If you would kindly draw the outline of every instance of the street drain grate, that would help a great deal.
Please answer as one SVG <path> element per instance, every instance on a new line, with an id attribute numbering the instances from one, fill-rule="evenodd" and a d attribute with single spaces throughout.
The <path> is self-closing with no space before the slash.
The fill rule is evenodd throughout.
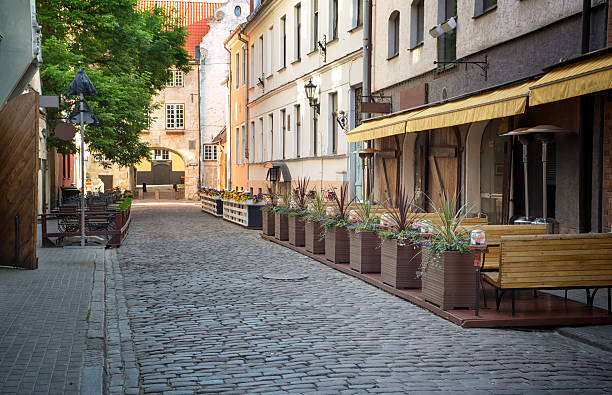
<path id="1" fill-rule="evenodd" d="M 262 277 L 264 279 L 278 281 L 292 281 L 294 282 L 299 281 L 303 281 L 307 279 L 308 279 L 308 275 L 301 274 L 295 273 L 270 273 L 266 274 L 263 274 Z"/>

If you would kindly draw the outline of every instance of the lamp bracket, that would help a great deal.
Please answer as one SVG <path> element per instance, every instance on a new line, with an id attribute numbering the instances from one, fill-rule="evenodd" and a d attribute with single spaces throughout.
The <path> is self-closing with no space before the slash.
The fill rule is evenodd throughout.
<path id="1" fill-rule="evenodd" d="M 484 77 L 485 81 L 487 81 L 488 75 L 488 71 L 489 65 L 487 56 L 485 56 L 483 61 L 457 61 L 459 60 L 444 62 L 446 61 L 434 61 L 434 64 L 439 64 L 443 65 L 447 64 L 451 64 L 455 65 L 464 64 L 466 65 L 466 71 L 468 65 L 474 65 L 480 68 L 481 69 L 481 73 Z"/>

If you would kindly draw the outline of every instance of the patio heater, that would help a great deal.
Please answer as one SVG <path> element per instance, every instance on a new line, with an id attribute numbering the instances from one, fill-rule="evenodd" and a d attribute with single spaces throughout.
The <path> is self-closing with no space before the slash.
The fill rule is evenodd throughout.
<path id="1" fill-rule="evenodd" d="M 523 148 L 523 162 L 524 184 L 525 213 L 525 216 L 519 218 L 514 221 L 515 224 L 531 224 L 535 218 L 535 217 L 529 215 L 529 204 L 528 159 L 528 146 L 531 141 L 531 135 L 527 132 L 527 128 L 520 128 L 501 135 L 504 136 L 518 136 L 518 141 L 522 144 Z"/>
<path id="2" fill-rule="evenodd" d="M 97 96 L 96 90 L 85 72 L 84 68 L 81 68 L 71 83 L 65 95 L 70 96 L 76 95 L 79 96 L 79 102 L 69 116 L 69 121 L 73 123 L 80 123 L 80 154 L 81 176 L 81 227 L 81 240 L 80 245 L 84 248 L 86 239 L 85 232 L 85 175 L 84 154 L 85 150 L 84 145 L 84 124 L 96 124 L 97 120 L 90 109 L 85 100 L 84 96 Z"/>

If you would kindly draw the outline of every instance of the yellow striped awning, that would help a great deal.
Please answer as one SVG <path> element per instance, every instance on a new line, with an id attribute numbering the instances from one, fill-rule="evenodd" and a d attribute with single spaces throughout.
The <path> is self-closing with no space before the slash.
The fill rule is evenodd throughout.
<path id="1" fill-rule="evenodd" d="M 458 100 L 429 107 L 412 115 L 406 124 L 406 132 L 415 132 L 440 128 L 520 114 L 525 111 L 529 92 L 529 81 Z"/>
<path id="2" fill-rule="evenodd" d="M 383 118 L 374 119 L 370 121 L 366 121 L 357 127 L 347 133 L 347 142 L 356 142 L 375 139 L 405 133 L 405 124 L 410 112 L 388 116 Z"/>
<path id="3" fill-rule="evenodd" d="M 573 64 L 560 67 L 549 72 L 530 86 L 530 106 L 532 106 L 561 100 L 609 89 L 612 89 L 612 53 L 589 59 Z"/>
<path id="4" fill-rule="evenodd" d="M 347 133 L 347 142 L 357 142 L 390 136 L 407 132 L 414 132 L 439 128 L 520 114 L 525 111 L 529 92 L 529 81 L 457 100 L 432 106 L 368 121 Z"/>

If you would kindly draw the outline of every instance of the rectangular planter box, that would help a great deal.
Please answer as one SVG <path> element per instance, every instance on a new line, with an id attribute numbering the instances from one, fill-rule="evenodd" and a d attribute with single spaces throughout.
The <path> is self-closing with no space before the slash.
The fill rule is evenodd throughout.
<path id="1" fill-rule="evenodd" d="M 221 217 L 223 216 L 223 200 L 206 195 L 200 194 L 201 202 L 201 207 L 203 211 L 216 216 Z"/>
<path id="2" fill-rule="evenodd" d="M 306 221 L 305 226 L 305 249 L 309 252 L 316 254 L 324 254 L 326 250 L 325 245 L 325 239 L 323 235 L 323 231 L 324 229 L 321 224 L 321 221 L 311 222 L 313 221 Z"/>
<path id="3" fill-rule="evenodd" d="M 296 246 L 305 246 L 305 222 L 303 217 L 296 216 L 294 215 L 290 215 L 288 224 L 289 234 L 289 244 Z"/>
<path id="4" fill-rule="evenodd" d="M 397 240 L 383 240 L 381 248 L 381 280 L 386 284 L 399 289 L 408 288 L 421 289 L 421 280 L 419 277 L 421 260 L 419 255 L 420 246 L 413 246 L 409 245 L 401 246 L 397 246 Z"/>
<path id="5" fill-rule="evenodd" d="M 475 269 L 473 265 L 474 257 L 473 253 L 446 252 L 429 264 L 422 277 L 422 295 L 425 300 L 445 310 L 458 309 L 473 309 L 475 301 Z"/>
<path id="6" fill-rule="evenodd" d="M 350 244 L 348 230 L 343 227 L 332 227 L 327 231 L 325 238 L 325 256 L 327 260 L 338 264 L 345 263 L 349 263 L 350 259 Z"/>
<path id="7" fill-rule="evenodd" d="M 275 232 L 274 237 L 279 240 L 285 241 L 289 239 L 288 224 L 288 216 L 284 214 L 280 214 L 276 213 L 275 216 Z"/>
<path id="8" fill-rule="evenodd" d="M 262 209 L 262 224 L 263 234 L 265 235 L 274 236 L 275 232 L 275 213 L 271 211 L 263 211 Z"/>
<path id="9" fill-rule="evenodd" d="M 375 231 L 362 231 L 357 233 L 350 231 L 350 268 L 359 272 L 360 273 L 380 273 L 381 269 L 381 260 L 380 239 Z"/>
<path id="10" fill-rule="evenodd" d="M 262 229 L 262 215 L 261 208 L 263 204 L 247 204 L 247 202 L 237 202 L 233 200 L 223 200 L 223 218 L 228 221 L 241 225 L 248 228 L 257 229 Z"/>

